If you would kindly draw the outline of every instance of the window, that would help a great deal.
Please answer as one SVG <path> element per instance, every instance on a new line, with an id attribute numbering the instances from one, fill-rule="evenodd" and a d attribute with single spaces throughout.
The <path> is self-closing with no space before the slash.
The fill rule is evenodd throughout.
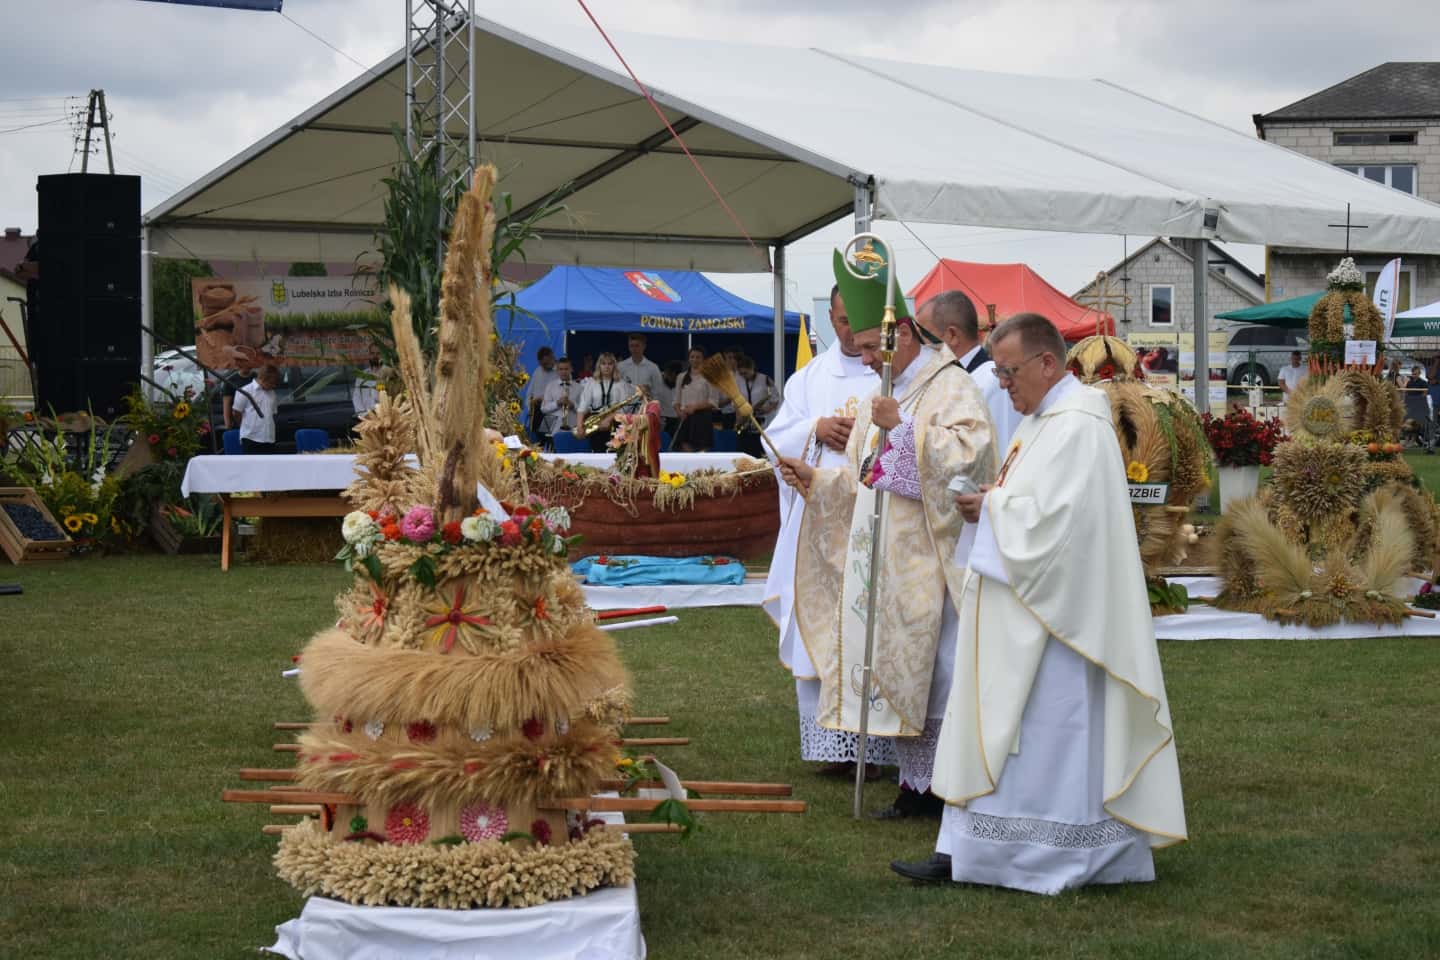
<path id="1" fill-rule="evenodd" d="M 1174 285 L 1149 285 L 1149 321 L 1151 325 L 1163 325 L 1168 326 L 1173 324 L 1172 308 L 1174 297 Z"/>
<path id="2" fill-rule="evenodd" d="M 1412 164 L 1386 165 L 1366 165 L 1336 164 L 1339 168 L 1412 195 L 1416 194 L 1416 167 Z"/>
<path id="3" fill-rule="evenodd" d="M 1397 281 L 1396 294 L 1396 313 L 1410 309 L 1412 302 L 1412 296 L 1415 266 L 1406 266 L 1403 260 Z M 1366 282 L 1366 295 L 1373 300 L 1375 290 L 1383 265 L 1378 266 L 1361 266 Z"/>
<path id="4" fill-rule="evenodd" d="M 1417 131 L 1390 131 L 1386 132 L 1366 131 L 1349 131 L 1343 132 L 1335 131 L 1333 141 L 1335 146 L 1413 145 L 1417 143 Z"/>

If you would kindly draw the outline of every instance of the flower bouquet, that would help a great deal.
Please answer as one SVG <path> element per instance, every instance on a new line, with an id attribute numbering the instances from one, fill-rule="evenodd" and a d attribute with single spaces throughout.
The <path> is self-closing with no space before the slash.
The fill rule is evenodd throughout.
<path id="1" fill-rule="evenodd" d="M 1202 419 L 1205 434 L 1220 467 L 1236 467 L 1267 466 L 1271 464 L 1276 446 L 1288 439 L 1279 419 L 1258 419 L 1245 409 L 1237 409 L 1218 419 L 1207 413 Z"/>

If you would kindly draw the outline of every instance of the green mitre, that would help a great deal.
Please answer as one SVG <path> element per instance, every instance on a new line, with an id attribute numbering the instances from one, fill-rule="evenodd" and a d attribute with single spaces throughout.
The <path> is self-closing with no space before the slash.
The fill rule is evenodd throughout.
<path id="1" fill-rule="evenodd" d="M 845 311 L 850 317 L 850 329 L 853 334 L 880 326 L 880 320 L 885 314 L 885 281 L 890 277 L 890 267 L 867 245 L 860 260 L 861 267 L 872 266 L 871 276 L 861 279 L 845 268 L 845 260 L 839 250 L 835 251 L 835 282 L 840 285 L 840 299 L 845 301 Z M 905 320 L 911 315 L 905 305 L 905 295 L 897 283 L 895 291 L 895 320 Z M 873 260 L 867 261 L 863 256 L 868 253 Z"/>

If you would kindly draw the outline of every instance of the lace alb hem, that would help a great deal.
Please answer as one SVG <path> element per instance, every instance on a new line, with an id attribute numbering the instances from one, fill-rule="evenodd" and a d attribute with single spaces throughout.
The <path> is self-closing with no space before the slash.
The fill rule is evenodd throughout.
<path id="1" fill-rule="evenodd" d="M 892 741 L 899 760 L 899 776 L 901 785 L 922 793 L 928 791 L 931 786 L 935 757 L 943 718 L 928 718 L 920 736 L 896 738 Z"/>
<path id="2" fill-rule="evenodd" d="M 814 762 L 853 762 L 856 758 L 858 743 L 858 734 L 852 732 L 833 730 L 820 726 L 813 717 L 802 714 L 800 718 L 800 739 L 802 760 Z M 866 762 L 870 764 L 894 765 L 898 763 L 893 738 L 872 736 L 867 739 Z"/>
<path id="3" fill-rule="evenodd" d="M 999 842 L 1019 842 L 1064 849 L 1091 849 L 1134 841 L 1136 830 L 1112 818 L 1090 824 L 1074 824 L 1030 818 L 1013 818 L 971 813 L 962 819 L 960 834 L 977 839 Z"/>

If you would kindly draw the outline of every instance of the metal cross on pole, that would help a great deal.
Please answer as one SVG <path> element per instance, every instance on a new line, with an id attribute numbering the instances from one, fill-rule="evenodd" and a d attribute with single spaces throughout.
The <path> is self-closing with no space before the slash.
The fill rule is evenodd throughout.
<path id="1" fill-rule="evenodd" d="M 1345 231 L 1345 255 L 1348 256 L 1350 252 L 1350 232 L 1353 230 L 1359 230 L 1368 229 L 1368 225 L 1355 225 L 1351 223 L 1351 204 L 1347 203 L 1346 208 L 1346 220 L 1344 224 L 1329 224 L 1328 227 L 1335 228 L 1343 228 Z"/>

